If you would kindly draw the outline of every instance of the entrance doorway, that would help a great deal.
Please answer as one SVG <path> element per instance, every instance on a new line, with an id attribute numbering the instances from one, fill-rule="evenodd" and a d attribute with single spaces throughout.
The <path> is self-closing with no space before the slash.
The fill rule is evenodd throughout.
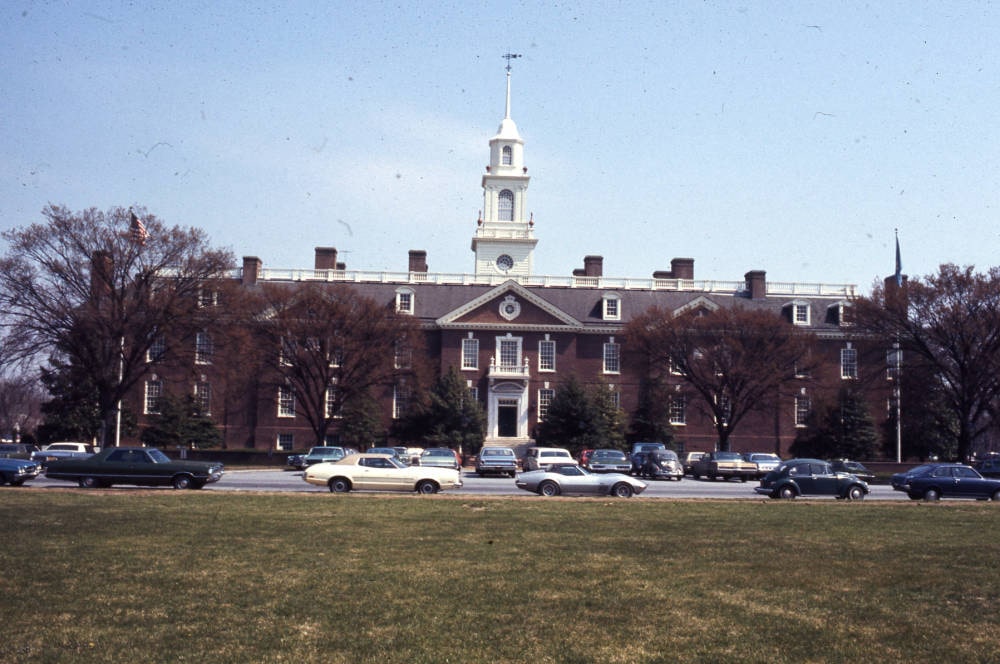
<path id="1" fill-rule="evenodd" d="M 503 438 L 513 438 L 518 436 L 518 401 L 515 399 L 499 399 L 497 405 L 497 436 Z"/>

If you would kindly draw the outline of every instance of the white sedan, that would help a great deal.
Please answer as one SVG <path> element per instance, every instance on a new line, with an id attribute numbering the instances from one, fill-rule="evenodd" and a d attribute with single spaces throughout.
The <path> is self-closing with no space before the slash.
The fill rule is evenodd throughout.
<path id="1" fill-rule="evenodd" d="M 304 481 L 314 485 L 328 487 L 331 492 L 341 493 L 353 490 L 414 491 L 424 494 L 431 494 L 446 489 L 457 489 L 463 486 L 460 471 L 454 469 L 419 466 L 408 466 L 391 455 L 366 453 L 350 455 L 338 461 L 320 463 L 307 467 L 303 474 Z"/>
<path id="2" fill-rule="evenodd" d="M 524 472 L 518 475 L 515 482 L 519 488 L 537 493 L 543 496 L 556 496 L 562 494 L 608 495 L 627 498 L 640 493 L 647 488 L 647 484 L 635 478 L 619 473 L 592 473 L 577 464 L 555 464 L 546 469 Z"/>

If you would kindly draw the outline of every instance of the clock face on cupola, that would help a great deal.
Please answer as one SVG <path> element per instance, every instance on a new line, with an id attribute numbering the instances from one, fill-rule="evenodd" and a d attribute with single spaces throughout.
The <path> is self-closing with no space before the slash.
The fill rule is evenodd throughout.
<path id="1" fill-rule="evenodd" d="M 527 191 L 529 180 L 523 156 L 523 141 L 511 116 L 511 73 L 510 60 L 521 56 L 507 53 L 504 57 L 508 59 L 505 114 L 497 133 L 490 141 L 490 161 L 482 178 L 484 201 L 471 247 L 475 254 L 475 275 L 522 277 L 531 275 L 533 262 L 533 251 L 537 242 L 533 233 L 534 220 L 527 211 Z"/>

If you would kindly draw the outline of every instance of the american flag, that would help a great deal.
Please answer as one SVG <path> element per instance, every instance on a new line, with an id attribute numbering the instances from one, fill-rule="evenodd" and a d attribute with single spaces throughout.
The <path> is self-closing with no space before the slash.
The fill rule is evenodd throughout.
<path id="1" fill-rule="evenodd" d="M 140 245 L 144 245 L 149 235 L 141 219 L 130 209 L 131 224 L 130 227 L 130 234 L 132 241 Z"/>

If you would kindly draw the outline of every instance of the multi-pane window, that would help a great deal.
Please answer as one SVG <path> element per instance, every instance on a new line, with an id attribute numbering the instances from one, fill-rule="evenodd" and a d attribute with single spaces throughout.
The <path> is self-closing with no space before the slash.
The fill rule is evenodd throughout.
<path id="1" fill-rule="evenodd" d="M 200 415 L 207 416 L 211 415 L 211 384 L 207 382 L 200 382 L 194 385 L 194 401 Z"/>
<path id="2" fill-rule="evenodd" d="M 797 325 L 808 325 L 810 321 L 810 309 L 808 303 L 795 303 L 792 305 L 793 317 L 793 323 Z"/>
<path id="3" fill-rule="evenodd" d="M 500 366 L 504 368 L 511 369 L 519 367 L 520 363 L 520 339 L 499 339 L 499 354 Z"/>
<path id="4" fill-rule="evenodd" d="M 394 346 L 394 365 L 396 369 L 409 369 L 412 365 L 412 350 L 406 342 L 401 340 L 397 340 Z"/>
<path id="5" fill-rule="evenodd" d="M 144 414 L 160 414 L 161 410 L 161 401 L 163 394 L 163 382 L 157 379 L 151 380 L 145 382 L 144 409 Z"/>
<path id="6" fill-rule="evenodd" d="M 479 396 L 479 391 L 477 386 L 472 386 L 470 383 L 468 386 L 468 394 L 470 401 L 474 403 L 478 402 Z M 468 382 L 471 383 L 471 381 Z"/>
<path id="7" fill-rule="evenodd" d="M 196 334 L 195 345 L 195 364 L 210 364 L 214 353 L 214 344 L 209 334 L 205 331 L 201 331 Z"/>
<path id="8" fill-rule="evenodd" d="M 289 387 L 280 385 L 278 397 L 278 417 L 295 417 L 295 400 L 294 391 Z"/>
<path id="9" fill-rule="evenodd" d="M 156 362 L 162 360 L 166 352 L 166 344 L 164 335 L 158 334 L 154 336 L 146 354 L 146 362 Z"/>
<path id="10" fill-rule="evenodd" d="M 279 355 L 279 361 L 282 366 L 292 366 L 295 358 L 297 345 L 294 340 L 287 337 L 282 337 L 280 344 Z"/>
<path id="11" fill-rule="evenodd" d="M 668 413 L 670 424 L 675 425 L 686 425 L 686 401 L 684 395 L 675 395 L 670 398 Z"/>
<path id="12" fill-rule="evenodd" d="M 277 449 L 280 451 L 291 451 L 294 446 L 294 438 L 293 434 L 287 433 L 279 433 L 277 436 Z"/>
<path id="13" fill-rule="evenodd" d="M 539 371 L 555 371 L 556 367 L 556 341 L 546 339 L 539 342 L 538 357 L 538 367 Z"/>
<path id="14" fill-rule="evenodd" d="M 504 146 L 502 149 L 502 165 L 512 165 L 512 148 L 509 146 Z"/>
<path id="15" fill-rule="evenodd" d="M 399 289 L 396 294 L 396 308 L 397 312 L 408 314 L 412 314 L 414 310 L 413 306 L 414 302 L 413 297 L 413 292 L 408 289 Z"/>
<path id="16" fill-rule="evenodd" d="M 544 420 L 555 393 L 554 389 L 543 388 L 538 390 L 538 420 L 540 421 Z"/>
<path id="17" fill-rule="evenodd" d="M 794 404 L 795 410 L 795 426 L 799 428 L 806 427 L 808 418 L 811 408 L 811 400 L 804 394 L 796 395 Z"/>
<path id="18" fill-rule="evenodd" d="M 858 376 L 858 365 L 857 350 L 849 345 L 841 350 L 840 355 L 841 375 L 842 379 L 856 379 Z"/>
<path id="19" fill-rule="evenodd" d="M 604 373 L 620 373 L 620 345 L 614 342 L 612 337 L 611 341 L 603 345 L 603 369 Z"/>
<path id="20" fill-rule="evenodd" d="M 337 403 L 338 395 L 336 386 L 331 384 L 327 389 L 325 393 L 325 417 L 328 418 L 341 416 L 340 410 Z"/>
<path id="21" fill-rule="evenodd" d="M 606 295 L 602 298 L 603 308 L 603 320 L 621 320 L 620 298 L 616 295 Z"/>
<path id="22" fill-rule="evenodd" d="M 514 195 L 512 191 L 504 189 L 499 194 L 498 220 L 503 221 L 514 221 Z"/>
<path id="23" fill-rule="evenodd" d="M 478 370 L 479 345 L 479 339 L 467 338 L 462 340 L 461 368 L 464 370 Z"/>
<path id="24" fill-rule="evenodd" d="M 731 400 L 727 394 L 722 394 L 717 396 L 718 412 L 718 416 L 723 424 L 729 424 L 731 417 Z"/>
<path id="25" fill-rule="evenodd" d="M 887 351 L 887 380 L 898 380 L 902 363 L 902 350 L 895 348 Z"/>
<path id="26" fill-rule="evenodd" d="M 411 397 L 411 390 L 409 385 L 404 382 L 400 382 L 394 385 L 393 398 L 393 418 L 398 419 L 402 417 L 408 409 Z"/>
<path id="27" fill-rule="evenodd" d="M 213 307 L 218 305 L 218 291 L 213 289 L 201 288 L 198 293 L 198 305 L 200 308 Z"/>

